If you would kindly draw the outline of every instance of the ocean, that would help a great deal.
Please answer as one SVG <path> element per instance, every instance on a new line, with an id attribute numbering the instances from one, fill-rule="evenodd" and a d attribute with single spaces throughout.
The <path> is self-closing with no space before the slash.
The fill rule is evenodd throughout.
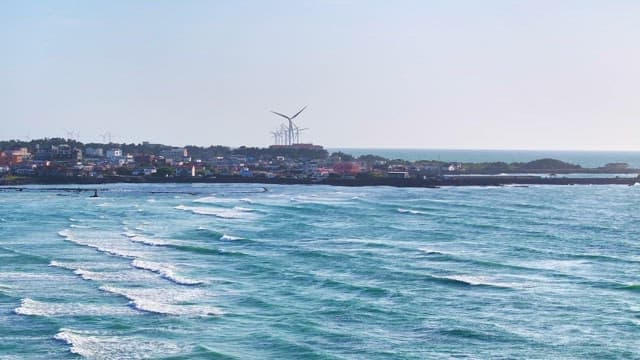
<path id="1" fill-rule="evenodd" d="M 333 152 L 339 151 L 356 156 L 371 154 L 380 156 L 390 159 L 401 159 L 410 161 L 425 160 L 438 160 L 452 162 L 508 162 L 526 162 L 546 158 L 551 158 L 590 168 L 601 167 L 608 163 L 624 162 L 635 168 L 640 168 L 640 151 L 569 151 L 547 150 L 472 150 L 450 149 L 391 149 L 369 148 L 329 148 L 328 151 Z"/>
<path id="2" fill-rule="evenodd" d="M 432 189 L 376 187 L 347 188 L 326 186 L 233 184 L 113 184 L 100 186 L 99 198 L 90 198 L 91 192 L 46 191 L 39 185 L 20 191 L 0 191 L 0 359 L 451 359 L 531 359 L 640 358 L 640 187 L 608 186 L 455 187 Z"/>

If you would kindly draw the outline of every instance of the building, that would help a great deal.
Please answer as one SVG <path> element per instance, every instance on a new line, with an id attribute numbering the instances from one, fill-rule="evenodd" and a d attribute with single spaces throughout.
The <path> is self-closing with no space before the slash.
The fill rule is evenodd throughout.
<path id="1" fill-rule="evenodd" d="M 12 165 L 19 164 L 30 158 L 31 154 L 27 148 L 19 148 L 19 149 L 0 152 L 0 165 L 4 165 L 7 166 Z"/>
<path id="2" fill-rule="evenodd" d="M 159 155 L 165 158 L 165 160 L 170 160 L 173 164 L 182 162 L 189 161 L 188 156 L 188 152 L 186 148 L 174 148 L 170 149 L 161 151 Z"/>
<path id="3" fill-rule="evenodd" d="M 196 173 L 196 168 L 194 165 L 190 164 L 188 165 L 183 165 L 176 168 L 176 173 L 175 171 L 176 176 L 181 177 L 195 177 Z"/>
<path id="4" fill-rule="evenodd" d="M 111 148 L 113 149 L 108 149 L 106 153 L 106 157 L 111 160 L 117 159 L 122 157 L 123 155 L 122 150 L 118 148 Z"/>
<path id="5" fill-rule="evenodd" d="M 100 158 L 104 157 L 104 152 L 103 148 L 86 147 L 85 150 L 85 156 L 91 158 Z"/>

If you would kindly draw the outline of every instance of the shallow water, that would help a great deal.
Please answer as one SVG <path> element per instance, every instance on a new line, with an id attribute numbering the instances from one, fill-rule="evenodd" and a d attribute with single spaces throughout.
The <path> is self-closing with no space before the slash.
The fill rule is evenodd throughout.
<path id="1" fill-rule="evenodd" d="M 612 186 L 555 186 L 418 189 L 402 189 L 383 187 L 353 188 L 318 186 L 268 186 L 268 193 L 255 185 L 231 184 L 165 185 L 111 185 L 95 200 L 86 193 L 0 192 L 0 359 L 98 358 L 291 358 L 353 359 L 426 358 L 640 358 L 640 214 L 640 187 Z"/>

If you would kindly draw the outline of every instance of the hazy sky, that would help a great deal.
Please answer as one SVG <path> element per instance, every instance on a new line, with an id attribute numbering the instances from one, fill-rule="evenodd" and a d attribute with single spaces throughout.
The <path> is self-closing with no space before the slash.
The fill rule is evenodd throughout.
<path id="1" fill-rule="evenodd" d="M 269 109 L 292 114 L 305 104 L 310 106 L 299 118 L 299 125 L 311 128 L 301 139 L 330 147 L 469 148 L 640 150 L 640 1 L 423 1 L 235 1 L 84 1 L 15 1 L 0 1 L 0 139 L 66 136 L 66 131 L 79 132 L 81 141 L 100 141 L 100 133 L 111 132 L 116 142 L 150 141 L 171 144 L 270 145 L 270 132 L 282 122 Z"/>

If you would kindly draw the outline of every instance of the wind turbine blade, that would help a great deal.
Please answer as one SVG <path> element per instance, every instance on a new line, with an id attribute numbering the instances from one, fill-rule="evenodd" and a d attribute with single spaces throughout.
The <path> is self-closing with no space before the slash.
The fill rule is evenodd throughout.
<path id="1" fill-rule="evenodd" d="M 287 118 L 285 119 L 289 120 L 291 119 L 287 116 L 283 114 L 273 111 L 270 111 L 273 113 L 282 117 Z"/>
<path id="2" fill-rule="evenodd" d="M 303 108 L 294 115 L 291 118 L 291 120 L 295 118 L 308 107 L 306 106 L 303 107 Z"/>

